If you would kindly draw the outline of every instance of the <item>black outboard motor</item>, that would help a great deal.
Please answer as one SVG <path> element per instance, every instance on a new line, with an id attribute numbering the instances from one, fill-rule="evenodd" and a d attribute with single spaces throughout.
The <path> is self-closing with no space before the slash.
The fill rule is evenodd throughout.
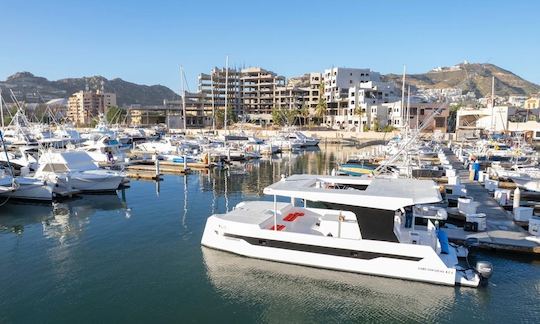
<path id="1" fill-rule="evenodd" d="M 488 279 L 490 278 L 493 272 L 493 267 L 491 263 L 487 261 L 479 261 L 476 263 L 476 267 L 475 269 L 479 276 L 482 284 L 487 284 Z"/>

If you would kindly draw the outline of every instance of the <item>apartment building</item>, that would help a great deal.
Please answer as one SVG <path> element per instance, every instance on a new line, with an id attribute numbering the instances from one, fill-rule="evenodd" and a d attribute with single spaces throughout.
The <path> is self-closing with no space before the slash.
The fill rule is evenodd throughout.
<path id="1" fill-rule="evenodd" d="M 349 89 L 352 87 L 359 87 L 360 84 L 372 81 L 380 81 L 380 73 L 372 71 L 368 69 L 334 67 L 330 69 L 326 69 L 323 74 L 324 90 L 324 94 L 328 107 L 327 114 L 333 124 L 333 118 L 330 116 L 341 116 L 346 115 L 346 110 L 349 106 Z"/>
<path id="2" fill-rule="evenodd" d="M 310 72 L 312 73 L 307 73 L 299 77 L 293 77 L 288 80 L 287 85 L 292 86 L 298 87 L 307 92 L 304 98 L 304 104 L 310 109 L 310 113 L 314 114 L 317 106 L 323 94 L 321 92 L 322 74 L 318 72 Z"/>
<path id="3" fill-rule="evenodd" d="M 292 109 L 298 110 L 302 109 L 307 102 L 308 101 L 309 91 L 305 88 L 289 85 L 284 86 L 276 87 L 273 97 L 274 101 L 273 107 L 280 109 L 287 109 L 294 110 Z"/>
<path id="4" fill-rule="evenodd" d="M 277 75 L 276 73 L 257 67 L 249 67 L 251 68 L 242 69 L 240 78 L 241 94 L 241 108 L 244 114 L 248 115 L 250 120 L 271 121 L 271 114 L 274 103 L 274 98 L 277 88 L 285 86 L 285 77 Z"/>
<path id="5" fill-rule="evenodd" d="M 198 77 L 198 92 L 203 95 L 201 99 L 204 103 L 205 114 L 212 113 L 212 106 L 215 109 L 225 109 L 225 97 L 227 92 L 227 106 L 234 111 L 235 114 L 240 115 L 244 114 L 241 103 L 241 74 L 240 70 L 229 68 L 228 71 L 224 68 L 219 68 L 215 67 L 210 74 L 201 73 Z"/>
<path id="6" fill-rule="evenodd" d="M 289 88 L 285 87 L 285 78 L 273 72 L 257 67 L 242 69 L 227 69 L 215 67 L 209 74 L 201 73 L 198 77 L 198 91 L 193 93 L 186 93 L 186 121 L 187 127 L 200 127 L 212 125 L 213 111 L 225 110 L 225 98 L 227 94 L 227 106 L 240 119 L 248 119 L 253 121 L 270 122 L 272 109 L 276 104 L 283 105 L 295 105 L 303 100 L 305 92 L 294 87 Z M 168 105 L 175 105 L 173 101 L 169 101 Z M 275 95 L 280 96 L 277 100 Z M 181 106 L 181 101 L 177 103 Z"/>
<path id="7" fill-rule="evenodd" d="M 207 127 L 212 125 L 213 116 L 211 100 L 205 93 L 199 91 L 197 92 L 190 92 L 186 91 L 184 102 L 181 97 L 179 100 L 164 100 L 163 109 L 166 113 L 167 116 L 175 116 L 174 119 L 180 118 L 181 120 L 176 128 L 183 128 L 183 119 L 186 118 L 186 127 L 190 128 L 203 127 Z M 224 102 L 221 107 L 216 104 L 215 109 L 224 109 Z M 183 116 L 183 110 L 182 105 L 185 101 L 185 116 Z M 167 117 L 167 121 L 171 118 Z"/>
<path id="8" fill-rule="evenodd" d="M 78 126 L 87 125 L 91 123 L 92 119 L 98 117 L 99 114 L 105 113 L 108 107 L 116 106 L 116 94 L 103 92 L 103 91 L 98 90 L 96 91 L 79 91 L 70 96 L 68 100 L 68 113 L 67 111 L 68 118 Z"/>

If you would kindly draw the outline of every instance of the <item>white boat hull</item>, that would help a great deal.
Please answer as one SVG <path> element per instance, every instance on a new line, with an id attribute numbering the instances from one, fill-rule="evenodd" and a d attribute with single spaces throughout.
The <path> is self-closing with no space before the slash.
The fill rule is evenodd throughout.
<path id="1" fill-rule="evenodd" d="M 512 181 L 519 187 L 530 191 L 536 192 L 540 192 L 540 179 L 527 178 L 523 177 L 511 177 Z"/>
<path id="2" fill-rule="evenodd" d="M 41 201 L 52 201 L 54 196 L 52 185 L 48 185 L 41 182 L 36 182 L 34 183 L 21 183 L 16 190 L 5 194 L 5 195 L 15 199 L 19 199 Z"/>
<path id="3" fill-rule="evenodd" d="M 119 176 L 103 177 L 79 176 L 72 176 L 70 180 L 71 186 L 72 188 L 86 192 L 111 191 L 117 190 L 124 178 Z"/>
<path id="4" fill-rule="evenodd" d="M 429 246 L 376 241 L 347 239 L 261 229 L 257 230 L 250 229 L 242 230 L 242 226 L 235 226 L 234 233 L 228 230 L 228 224 L 213 216 L 208 219 L 202 238 L 201 244 L 207 247 L 230 252 L 248 257 L 328 269 L 433 283 L 452 286 L 459 282 L 464 285 L 475 286 L 479 285 L 479 280 L 461 280 L 461 274 L 456 274 L 456 269 L 447 267 Z"/>

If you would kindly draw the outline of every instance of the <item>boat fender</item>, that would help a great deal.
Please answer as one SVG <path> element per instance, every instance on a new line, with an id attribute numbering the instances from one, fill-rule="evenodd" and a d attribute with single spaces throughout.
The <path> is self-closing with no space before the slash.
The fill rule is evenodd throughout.
<path id="1" fill-rule="evenodd" d="M 437 232 L 437 236 L 439 240 L 441 247 L 441 254 L 449 254 L 449 242 L 447 234 L 442 230 L 438 230 Z"/>

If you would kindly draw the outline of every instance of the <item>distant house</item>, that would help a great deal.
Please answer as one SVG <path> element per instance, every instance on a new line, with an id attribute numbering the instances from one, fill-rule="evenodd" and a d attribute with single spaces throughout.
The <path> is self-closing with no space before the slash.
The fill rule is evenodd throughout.
<path id="1" fill-rule="evenodd" d="M 524 101 L 524 108 L 529 109 L 535 109 L 540 108 L 540 96 L 534 96 L 536 97 L 532 97 Z"/>

